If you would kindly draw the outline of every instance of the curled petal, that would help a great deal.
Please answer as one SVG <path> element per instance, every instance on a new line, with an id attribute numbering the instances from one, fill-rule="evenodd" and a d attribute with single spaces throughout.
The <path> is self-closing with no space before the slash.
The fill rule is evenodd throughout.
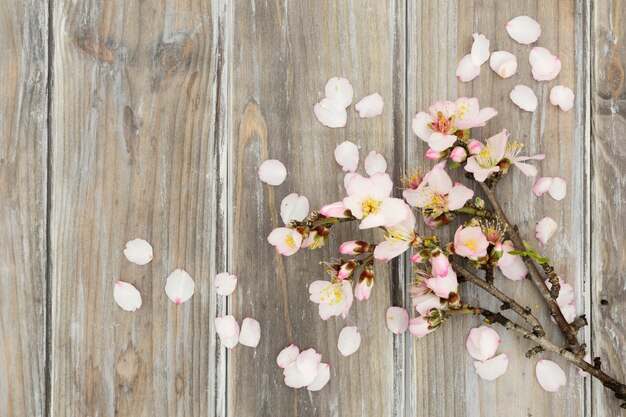
<path id="1" fill-rule="evenodd" d="M 472 80 L 477 77 L 480 73 L 480 66 L 476 66 L 473 62 L 471 53 L 463 57 L 459 62 L 456 69 L 456 75 L 460 81 L 464 82 L 468 82 Z"/>
<path id="2" fill-rule="evenodd" d="M 334 154 L 336 162 L 341 166 L 344 172 L 352 172 L 356 171 L 358 165 L 359 159 L 359 154 L 358 147 L 352 142 L 348 141 L 344 141 L 335 148 Z"/>
<path id="3" fill-rule="evenodd" d="M 472 63 L 476 66 L 480 66 L 489 59 L 490 52 L 489 51 L 490 42 L 483 34 L 474 33 L 473 35 L 474 41 L 471 50 L 471 59 Z"/>
<path id="4" fill-rule="evenodd" d="M 123 310 L 132 312 L 135 311 L 141 307 L 142 303 L 140 292 L 131 284 L 126 282 L 120 281 L 116 281 L 114 288 L 114 300 Z"/>
<path id="5" fill-rule="evenodd" d="M 176 269 L 168 276 L 166 284 L 165 291 L 169 299 L 177 305 L 182 303 L 190 299 L 194 293 L 195 284 L 190 275 L 184 270 Z"/>
<path id="6" fill-rule="evenodd" d="M 239 336 L 239 341 L 242 345 L 255 348 L 257 347 L 260 339 L 260 325 L 258 321 L 252 318 L 246 318 L 242 321 L 241 330 Z"/>
<path id="7" fill-rule="evenodd" d="M 375 249 L 373 254 L 376 260 L 380 262 L 386 262 L 400 255 L 410 248 L 409 242 L 398 240 L 385 240 L 377 245 Z"/>
<path id="8" fill-rule="evenodd" d="M 347 114 L 346 109 L 332 99 L 324 98 L 314 106 L 314 113 L 319 122 L 323 125 L 332 128 L 338 128 L 345 127 L 347 122 Z"/>
<path id="9" fill-rule="evenodd" d="M 457 210 L 463 207 L 467 201 L 473 197 L 474 193 L 471 189 L 460 184 L 456 184 L 449 192 L 448 197 L 448 209 L 451 211 Z"/>
<path id="10" fill-rule="evenodd" d="M 216 275 L 214 279 L 214 285 L 216 289 L 217 294 L 224 296 L 229 295 L 234 292 L 237 284 L 238 278 L 236 275 L 229 274 L 228 272 L 223 272 Z"/>
<path id="11" fill-rule="evenodd" d="M 556 392 L 563 386 L 567 385 L 567 378 L 564 372 L 559 365 L 554 362 L 543 359 L 537 362 L 536 369 L 536 378 L 543 389 L 548 392 Z"/>
<path id="12" fill-rule="evenodd" d="M 325 86 L 325 92 L 326 98 L 330 99 L 334 101 L 345 109 L 347 107 L 352 103 L 354 93 L 353 88 L 351 84 L 347 78 L 337 77 L 333 77 L 328 80 Z"/>
<path id="13" fill-rule="evenodd" d="M 371 151 L 366 158 L 364 162 L 364 167 L 366 172 L 370 177 L 378 173 L 385 173 L 387 168 L 387 164 L 385 158 L 380 154 L 375 151 Z"/>
<path id="14" fill-rule="evenodd" d="M 502 243 L 502 248 L 503 252 L 501 257 L 498 261 L 497 265 L 505 277 L 511 280 L 516 281 L 524 279 L 528 275 L 528 270 L 522 257 L 518 255 L 512 255 L 507 253 L 515 249 L 513 243 L 509 240 Z"/>
<path id="15" fill-rule="evenodd" d="M 515 74 L 517 70 L 517 61 L 516 57 L 512 54 L 506 51 L 496 51 L 491 54 L 490 62 L 490 66 L 493 71 L 497 73 L 500 77 L 504 78 L 508 78 Z"/>
<path id="16" fill-rule="evenodd" d="M 125 256 L 129 261 L 138 265 L 144 265 L 150 262 L 153 258 L 153 250 L 151 245 L 146 241 L 142 239 L 135 239 L 126 243 L 125 248 L 123 252 Z"/>
<path id="17" fill-rule="evenodd" d="M 458 283 L 457 276 L 454 270 L 449 265 L 447 273 L 444 277 L 437 277 L 426 279 L 425 284 L 431 290 L 438 296 L 445 299 L 449 298 L 451 293 L 458 293 Z"/>
<path id="18" fill-rule="evenodd" d="M 307 386 L 307 390 L 312 391 L 319 391 L 329 382 L 330 376 L 330 368 L 329 364 L 324 363 L 320 363 L 318 367 L 318 371 L 316 376 L 312 383 Z"/>
<path id="19" fill-rule="evenodd" d="M 553 199 L 559 201 L 565 198 L 566 194 L 566 182 L 562 178 L 558 177 L 554 177 L 550 185 L 548 192 Z"/>
<path id="20" fill-rule="evenodd" d="M 485 361 L 475 361 L 474 364 L 476 370 L 478 374 L 481 378 L 486 380 L 491 381 L 496 379 L 505 373 L 508 366 L 509 359 L 508 355 L 504 353 Z"/>
<path id="21" fill-rule="evenodd" d="M 292 344 L 291 345 L 283 349 L 278 355 L 276 360 L 277 364 L 280 368 L 284 368 L 291 364 L 291 363 L 295 362 L 299 354 L 299 349 L 296 345 Z"/>
<path id="22" fill-rule="evenodd" d="M 556 222 L 552 218 L 548 217 L 544 217 L 543 219 L 538 222 L 535 229 L 536 233 L 536 237 L 542 244 L 546 244 L 549 239 L 553 236 L 556 231 L 558 226 Z"/>
<path id="23" fill-rule="evenodd" d="M 237 345 L 239 341 L 239 326 L 235 318 L 231 315 L 225 315 L 227 316 L 219 317 L 215 318 L 215 325 L 216 331 L 222 343 L 226 348 L 231 349 Z"/>
<path id="24" fill-rule="evenodd" d="M 425 336 L 433 331 L 430 327 L 429 323 L 421 315 L 410 320 L 409 328 L 409 332 L 414 336 L 420 338 Z"/>
<path id="25" fill-rule="evenodd" d="M 354 353 L 359 349 L 361 342 L 361 336 L 356 326 L 345 326 L 341 331 L 339 336 L 337 345 L 338 349 L 343 356 L 346 357 Z"/>
<path id="26" fill-rule="evenodd" d="M 281 217 L 285 225 L 288 224 L 292 221 L 301 221 L 305 219 L 309 213 L 309 202 L 307 197 L 299 195 L 297 193 L 293 193 L 286 196 L 281 203 Z"/>
<path id="27" fill-rule="evenodd" d="M 534 47 L 531 51 L 529 57 L 529 61 L 531 65 L 533 77 L 538 81 L 550 81 L 557 77 L 561 69 L 561 62 L 559 58 L 551 54 L 550 51 L 542 47 Z"/>
<path id="28" fill-rule="evenodd" d="M 260 180 L 270 185 L 276 186 L 283 183 L 287 175 L 286 169 L 284 165 L 281 161 L 277 160 L 265 160 L 261 165 L 258 170 L 258 175 Z"/>
<path id="29" fill-rule="evenodd" d="M 570 88 L 561 85 L 557 85 L 551 89 L 550 96 L 550 101 L 552 105 L 558 106 L 564 111 L 568 111 L 573 108 L 573 105 L 575 96 L 573 92 Z"/>
<path id="30" fill-rule="evenodd" d="M 538 179 L 537 179 L 532 188 L 532 192 L 535 196 L 539 197 L 548 192 L 553 180 L 553 178 L 549 177 L 542 177 Z"/>
<path id="31" fill-rule="evenodd" d="M 382 97 L 379 93 L 374 93 L 374 94 L 367 96 L 362 99 L 355 105 L 355 109 L 359 114 L 360 118 L 371 118 L 379 116 L 383 111 L 384 102 Z"/>
<path id="32" fill-rule="evenodd" d="M 526 111 L 534 112 L 537 106 L 538 102 L 537 98 L 532 89 L 527 86 L 523 85 L 518 85 L 513 88 L 510 94 L 510 98 L 517 106 Z"/>
<path id="33" fill-rule="evenodd" d="M 484 361 L 493 357 L 501 341 L 499 335 L 493 328 L 486 326 L 481 326 L 476 328 L 471 329 L 466 342 L 466 346 L 469 353 L 473 358 L 480 361 Z"/>
<path id="34" fill-rule="evenodd" d="M 537 41 L 541 34 L 541 27 L 539 23 L 533 19 L 527 16 L 519 16 L 506 23 L 505 27 L 508 33 L 514 40 L 521 44 L 529 44 Z"/>
<path id="35" fill-rule="evenodd" d="M 387 326 L 389 330 L 398 335 L 402 334 L 407 330 L 409 323 L 409 316 L 407 310 L 403 308 L 393 306 L 388 308 L 386 314 Z"/>

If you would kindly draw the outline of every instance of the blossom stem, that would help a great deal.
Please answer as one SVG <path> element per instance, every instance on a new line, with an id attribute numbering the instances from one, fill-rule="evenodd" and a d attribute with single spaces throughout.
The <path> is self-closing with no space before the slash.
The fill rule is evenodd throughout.
<path id="1" fill-rule="evenodd" d="M 532 281 L 549 307 L 552 316 L 566 339 L 569 348 L 575 355 L 582 356 L 584 352 L 573 329 L 567 322 L 562 313 L 560 308 L 556 302 L 552 297 L 550 291 L 547 287 L 541 274 L 532 259 L 528 257 L 523 257 L 528 268 L 530 275 Z M 520 251 L 525 251 L 523 242 L 516 226 L 510 222 L 501 207 L 492 189 L 488 187 L 485 183 L 479 182 L 481 188 L 487 197 L 497 215 L 508 227 L 508 233 L 516 249 Z"/>
<path id="2" fill-rule="evenodd" d="M 455 213 L 458 213 L 469 214 L 473 216 L 486 218 L 491 217 L 489 212 L 488 210 L 480 209 L 468 206 L 464 206 L 464 207 L 454 210 Z"/>

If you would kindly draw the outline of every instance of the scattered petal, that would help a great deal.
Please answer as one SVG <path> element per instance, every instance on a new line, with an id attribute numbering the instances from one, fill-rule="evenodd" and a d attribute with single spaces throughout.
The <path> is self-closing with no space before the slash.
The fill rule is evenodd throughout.
<path id="1" fill-rule="evenodd" d="M 359 159 L 359 154 L 358 147 L 352 142 L 348 141 L 344 141 L 335 148 L 334 154 L 336 162 L 341 166 L 344 172 L 348 172 L 352 173 L 356 171 L 358 165 Z"/>
<path id="2" fill-rule="evenodd" d="M 339 336 L 337 345 L 338 349 L 343 356 L 346 357 L 354 353 L 359 349 L 361 342 L 361 336 L 356 326 L 345 326 L 341 331 Z"/>
<path id="3" fill-rule="evenodd" d="M 410 320 L 409 331 L 413 336 L 420 338 L 425 336 L 435 330 L 430 328 L 430 324 L 421 315 Z"/>
<path id="4" fill-rule="evenodd" d="M 541 27 L 539 23 L 533 19 L 527 16 L 519 16 L 506 23 L 505 27 L 509 35 L 516 41 L 521 44 L 529 44 L 537 41 L 541 34 Z"/>
<path id="5" fill-rule="evenodd" d="M 299 354 L 299 349 L 296 345 L 292 344 L 284 349 L 279 353 L 276 360 L 277 364 L 280 368 L 284 368 L 291 364 L 291 363 L 295 362 Z"/>
<path id="6" fill-rule="evenodd" d="M 118 280 L 115 284 L 114 289 L 114 299 L 116 302 L 123 310 L 133 312 L 140 308 L 142 304 L 142 301 L 140 293 L 132 284 Z"/>
<path id="7" fill-rule="evenodd" d="M 408 328 L 409 322 L 409 318 L 407 310 L 403 308 L 393 306 L 388 308 L 387 313 L 386 311 L 387 326 L 392 332 L 398 335 L 403 334 Z"/>
<path id="8" fill-rule="evenodd" d="M 219 317 L 215 318 L 215 325 L 216 331 L 222 343 L 226 348 L 231 349 L 237 345 L 239 341 L 239 326 L 235 318 L 231 315 L 225 315 L 227 316 Z"/>
<path id="9" fill-rule="evenodd" d="M 333 77 L 328 80 L 325 86 L 325 92 L 326 98 L 333 100 L 345 109 L 347 107 L 352 103 L 353 97 L 353 88 L 351 84 L 348 79 L 339 77 Z"/>
<path id="10" fill-rule="evenodd" d="M 214 284 L 218 295 L 225 296 L 232 294 L 236 288 L 238 277 L 227 272 L 223 272 L 216 275 L 214 279 Z"/>
<path id="11" fill-rule="evenodd" d="M 552 105 L 558 106 L 564 111 L 568 111 L 573 108 L 573 105 L 575 96 L 573 92 L 570 88 L 561 85 L 557 85 L 551 89 L 550 96 L 550 101 Z"/>
<path id="12" fill-rule="evenodd" d="M 283 374 L 285 378 L 285 384 L 290 387 L 295 388 L 300 388 L 312 384 L 316 378 L 319 372 L 318 371 L 321 361 L 321 355 L 313 349 L 307 349 L 299 354 L 294 362 L 290 363 L 284 370 Z"/>
<path id="13" fill-rule="evenodd" d="M 168 276 L 166 284 L 165 291 L 169 299 L 177 305 L 182 303 L 190 299 L 194 293 L 194 282 L 190 275 L 184 270 L 176 269 Z"/>
<path id="14" fill-rule="evenodd" d="M 329 382 L 330 376 L 330 368 L 329 364 L 324 363 L 320 363 L 318 367 L 318 372 L 315 378 L 312 383 L 307 386 L 307 390 L 312 391 L 320 391 Z"/>
<path id="15" fill-rule="evenodd" d="M 567 378 L 564 372 L 558 364 L 548 360 L 542 359 L 537 362 L 536 369 L 536 378 L 543 389 L 548 392 L 556 392 L 563 386 L 567 385 Z"/>
<path id="16" fill-rule="evenodd" d="M 379 116 L 383 112 L 384 102 L 382 96 L 377 93 L 373 94 L 365 97 L 358 102 L 355 106 L 355 108 L 361 118 L 371 118 Z"/>
<path id="17" fill-rule="evenodd" d="M 281 217 L 285 225 L 289 224 L 292 221 L 301 221 L 305 219 L 309 213 L 309 202 L 307 197 L 296 194 L 298 193 L 293 193 L 286 196 L 281 203 Z"/>
<path id="18" fill-rule="evenodd" d="M 536 237 L 542 244 L 546 244 L 549 239 L 553 236 L 556 231 L 558 226 L 556 222 L 552 218 L 548 217 L 544 217 L 543 219 L 538 222 L 535 229 L 536 233 Z"/>
<path id="19" fill-rule="evenodd" d="M 535 183 L 532 188 L 532 192 L 535 196 L 540 197 L 544 194 L 549 190 L 553 180 L 553 178 L 549 177 L 542 177 L 538 179 L 537 179 Z"/>
<path id="20" fill-rule="evenodd" d="M 479 361 L 485 361 L 493 357 L 501 341 L 499 335 L 493 328 L 486 326 L 481 326 L 476 328 L 471 329 L 466 342 L 466 346 L 469 353 L 473 358 Z"/>
<path id="21" fill-rule="evenodd" d="M 323 125 L 332 128 L 338 128 L 345 127 L 347 122 L 347 114 L 346 109 L 332 99 L 324 98 L 314 106 L 314 113 L 319 122 Z"/>
<path id="22" fill-rule="evenodd" d="M 512 54 L 506 51 L 496 51 L 491 54 L 490 62 L 490 66 L 493 71 L 503 78 L 508 78 L 515 74 L 517 70 L 517 61 L 516 57 Z"/>
<path id="23" fill-rule="evenodd" d="M 258 345 L 261 336 L 260 329 L 260 325 L 258 321 L 252 318 L 246 318 L 242 321 L 241 330 L 239 336 L 239 343 L 245 346 L 256 348 Z"/>
<path id="24" fill-rule="evenodd" d="M 490 52 L 489 51 L 490 42 L 483 34 L 474 33 L 473 36 L 474 39 L 471 50 L 471 59 L 472 63 L 476 66 L 480 66 L 489 59 Z"/>
<path id="25" fill-rule="evenodd" d="M 474 364 L 476 370 L 479 376 L 483 379 L 490 381 L 494 380 L 504 374 L 508 366 L 509 358 L 507 354 L 503 353 L 490 359 L 485 361 L 475 361 Z"/>
<path id="26" fill-rule="evenodd" d="M 366 158 L 364 162 L 364 167 L 366 172 L 370 177 L 378 173 L 385 173 L 387 168 L 387 164 L 385 158 L 380 154 L 375 151 L 371 151 Z"/>
<path id="27" fill-rule="evenodd" d="M 566 182 L 562 178 L 558 177 L 554 177 L 549 188 L 548 192 L 553 199 L 559 201 L 565 198 L 566 194 Z"/>
<path id="28" fill-rule="evenodd" d="M 282 184 L 287 176 L 287 172 L 285 167 L 283 163 L 277 160 L 265 160 L 261 165 L 258 170 L 258 175 L 260 180 L 270 185 L 276 186 Z"/>
<path id="29" fill-rule="evenodd" d="M 150 262 L 153 258 L 153 249 L 151 245 L 146 241 L 142 239 L 135 239 L 126 243 L 125 248 L 123 252 L 127 260 L 138 265 L 144 265 Z"/>
<path id="30" fill-rule="evenodd" d="M 464 82 L 468 82 L 472 80 L 477 77 L 480 73 L 480 67 L 473 64 L 471 54 L 466 55 L 460 60 L 456 69 L 456 75 L 460 81 Z M 415 126 L 414 129 L 415 132 Z"/>
<path id="31" fill-rule="evenodd" d="M 517 106 L 526 111 L 534 112 L 537 106 L 538 102 L 537 98 L 532 89 L 527 86 L 523 85 L 518 85 L 513 88 L 510 94 L 510 98 Z"/>
<path id="32" fill-rule="evenodd" d="M 542 47 L 534 47 L 531 51 L 529 57 L 529 61 L 531 65 L 533 77 L 538 81 L 548 81 L 552 80 L 558 76 L 561 70 L 561 62 L 559 58 L 551 54 L 550 51 Z"/>

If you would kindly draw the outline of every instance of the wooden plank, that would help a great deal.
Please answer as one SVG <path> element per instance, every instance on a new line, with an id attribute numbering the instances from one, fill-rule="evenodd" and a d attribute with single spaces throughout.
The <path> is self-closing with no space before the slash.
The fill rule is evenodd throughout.
<path id="1" fill-rule="evenodd" d="M 215 348 L 214 317 L 223 305 L 214 296 L 211 277 L 225 266 L 225 180 L 225 139 L 219 101 L 223 99 L 225 80 L 223 54 L 225 10 L 223 2 L 189 1 L 140 2 L 117 1 L 54 1 L 54 92 L 52 104 L 52 173 L 51 248 L 53 291 L 52 296 L 52 416 L 181 416 L 222 415 L 224 404 L 222 389 L 224 363 Z M 176 268 L 185 268 L 196 281 L 194 298 L 176 307 L 164 293 L 165 278 Z M 119 279 L 133 283 L 142 293 L 143 305 L 135 314 L 122 311 L 113 300 L 114 282 Z M 154 261 L 142 267 L 130 263 L 121 255 L 126 241 L 139 237 L 147 239 L 154 247 Z"/>
<path id="2" fill-rule="evenodd" d="M 0 276 L 2 287 L 0 294 L 0 416 L 45 416 L 46 390 L 46 303 L 47 299 L 46 262 L 47 149 L 48 17 L 47 1 L 22 1 L 0 0 L 0 38 L 3 42 L 3 56 L 0 63 L 0 166 Z"/>
<path id="3" fill-rule="evenodd" d="M 626 92 L 624 85 L 624 69 L 626 65 L 626 2 L 618 1 L 594 2 L 594 42 L 592 46 L 594 71 L 591 88 L 592 122 L 592 155 L 591 246 L 592 250 L 591 279 L 592 290 L 591 297 L 593 343 L 592 355 L 602 358 L 602 367 L 619 380 L 624 382 L 626 375 L 624 361 L 626 302 L 624 291 L 626 280 L 626 256 L 622 242 L 626 231 L 626 224 L 623 219 L 626 209 L 626 179 L 623 174 L 626 163 L 626 153 L 624 149 L 624 132 L 626 128 L 624 101 Z M 594 381 L 592 395 L 592 410 L 595 416 L 610 416 L 623 414 L 619 407 L 620 402 L 599 383 Z"/>
<path id="4" fill-rule="evenodd" d="M 256 350 L 239 346 L 230 352 L 228 415 L 233 416 L 267 415 L 384 416 L 403 414 L 403 365 L 402 338 L 395 339 L 385 326 L 385 312 L 388 306 L 401 300 L 402 294 L 394 284 L 389 265 L 377 267 L 377 284 L 371 299 L 366 303 L 356 302 L 346 320 L 332 318 L 325 322 L 318 317 L 317 306 L 309 301 L 308 285 L 315 279 L 323 279 L 324 272 L 318 261 L 338 256 L 338 244 L 359 231 L 353 225 L 340 225 L 323 251 L 304 250 L 289 258 L 281 258 L 264 239 L 280 223 L 278 212 L 282 198 L 293 191 L 306 195 L 314 209 L 343 197 L 342 174 L 333 157 L 334 147 L 347 138 L 357 143 L 363 155 L 374 149 L 384 154 L 395 177 L 399 177 L 404 149 L 404 2 L 361 1 L 357 2 L 304 1 L 297 2 L 233 2 L 234 40 L 232 55 L 232 99 L 229 112 L 233 130 L 232 159 L 232 192 L 234 216 L 232 227 L 232 271 L 240 276 L 238 288 L 232 297 L 232 313 L 236 318 L 255 317 L 261 324 L 261 341 Z M 380 118 L 360 120 L 353 107 L 349 108 L 347 128 L 333 130 L 322 126 L 314 117 L 313 104 L 322 98 L 326 80 L 335 75 L 349 77 L 355 89 L 355 102 L 365 95 L 378 91 L 385 99 L 385 110 Z M 316 393 L 286 387 L 275 361 L 280 350 L 292 342 L 303 348 L 315 347 L 331 365 L 331 381 L 323 391 Z M 270 187 L 261 183 L 256 176 L 256 169 L 267 157 L 282 160 L 288 168 L 287 180 L 280 187 Z M 346 325 L 358 325 L 364 340 L 359 351 L 348 358 L 342 358 L 336 347 L 338 333 Z"/>
<path id="5" fill-rule="evenodd" d="M 586 294 L 583 279 L 589 267 L 586 237 L 588 190 L 586 186 L 587 96 L 586 92 L 587 64 L 587 20 L 584 2 L 559 1 L 551 2 L 532 1 L 518 2 L 486 1 L 464 2 L 430 0 L 410 3 L 408 14 L 408 83 L 407 97 L 410 116 L 438 100 L 453 99 L 464 96 L 479 98 L 481 106 L 494 106 L 500 113 L 484 127 L 473 131 L 474 138 L 486 138 L 506 127 L 516 140 L 526 143 L 525 154 L 546 153 L 546 160 L 537 164 L 542 176 L 563 176 L 568 184 L 568 197 L 557 203 L 546 196 L 538 200 L 529 191 L 534 181 L 516 172 L 499 182 L 497 191 L 505 210 L 531 243 L 541 246 L 534 238 L 534 223 L 548 214 L 560 225 L 555 237 L 542 251 L 551 258 L 559 274 L 576 288 L 577 302 L 581 313 L 585 312 Z M 498 351 L 507 353 L 511 357 L 507 372 L 495 382 L 483 381 L 476 375 L 472 361 L 465 348 L 465 336 L 470 328 L 481 324 L 478 317 L 463 317 L 449 322 L 434 334 L 414 344 L 413 378 L 407 392 L 414 392 L 410 415 L 447 416 L 503 416 L 583 415 L 585 411 L 584 383 L 577 374 L 576 369 L 556 359 L 564 367 L 570 384 L 555 395 L 544 392 L 535 380 L 534 369 L 538 357 L 528 360 L 523 354 L 533 346 L 496 327 L 503 341 Z M 555 81 L 539 83 L 532 79 L 528 57 L 531 46 L 521 45 L 510 38 L 504 28 L 505 22 L 519 15 L 529 15 L 542 24 L 542 35 L 538 42 L 560 56 L 563 66 L 559 77 Z M 514 53 L 518 59 L 518 74 L 508 79 L 501 79 L 485 63 L 478 78 L 467 84 L 460 83 L 454 76 L 457 62 L 471 50 L 472 36 L 475 32 L 484 33 L 491 41 L 491 50 L 504 50 Z M 496 284 L 541 313 L 541 319 L 551 328 L 547 312 L 531 282 L 515 283 L 500 277 Z M 509 100 L 509 91 L 519 83 L 529 85 L 538 96 L 539 106 L 534 113 L 523 112 Z M 558 83 L 571 87 L 576 95 L 575 108 L 566 114 L 549 103 L 549 89 Z M 409 166 L 422 162 L 425 144 L 412 134 L 407 123 Z M 463 284 L 462 298 L 497 308 L 487 294 L 481 294 Z M 472 183 L 459 172 L 456 178 L 466 184 Z"/>

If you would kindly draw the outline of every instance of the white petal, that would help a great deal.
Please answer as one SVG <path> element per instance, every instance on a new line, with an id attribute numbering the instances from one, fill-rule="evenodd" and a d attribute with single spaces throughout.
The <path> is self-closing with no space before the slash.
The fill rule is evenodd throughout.
<path id="1" fill-rule="evenodd" d="M 245 346 L 256 348 L 258 344 L 261 336 L 260 329 L 260 325 L 258 321 L 252 318 L 246 318 L 242 321 L 241 330 L 239 336 L 239 343 Z"/>
<path id="2" fill-rule="evenodd" d="M 474 364 L 476 370 L 479 376 L 483 379 L 490 381 L 497 379 L 500 376 L 504 374 L 508 366 L 509 356 L 503 353 L 486 361 L 475 361 Z"/>
<path id="3" fill-rule="evenodd" d="M 315 378 L 312 383 L 307 386 L 307 390 L 312 391 L 319 391 L 329 382 L 330 376 L 330 368 L 329 364 L 324 363 L 320 363 L 318 368 L 318 372 Z"/>
<path id="4" fill-rule="evenodd" d="M 506 51 L 496 51 L 491 54 L 490 62 L 490 66 L 493 71 L 503 78 L 508 78 L 515 74 L 517 69 L 517 61 L 516 57 L 512 54 Z"/>
<path id="5" fill-rule="evenodd" d="M 326 82 L 325 88 L 325 92 L 326 98 L 333 100 L 345 109 L 347 107 L 352 103 L 353 95 L 353 88 L 348 79 L 344 78 L 337 77 L 333 77 Z"/>
<path id="6" fill-rule="evenodd" d="M 165 291 L 169 299 L 177 305 L 186 301 L 189 300 L 194 293 L 194 282 L 190 275 L 184 270 L 176 269 L 168 276 L 166 284 Z"/>
<path id="7" fill-rule="evenodd" d="M 387 313 L 386 311 L 387 326 L 389 330 L 398 335 L 404 333 L 408 328 L 409 322 L 409 318 L 407 310 L 403 308 L 393 306 L 388 308 Z"/>
<path id="8" fill-rule="evenodd" d="M 214 279 L 214 285 L 216 289 L 217 294 L 224 296 L 230 295 L 235 290 L 237 283 L 238 277 L 227 272 L 223 272 L 216 275 Z"/>
<path id="9" fill-rule="evenodd" d="M 352 142 L 348 141 L 344 141 L 335 148 L 334 154 L 336 162 L 341 166 L 344 172 L 348 172 L 352 173 L 356 171 L 358 165 L 359 159 L 359 154 L 358 147 Z"/>
<path id="10" fill-rule="evenodd" d="M 315 379 L 317 375 L 317 371 L 310 373 L 303 373 L 298 367 L 296 362 L 293 362 L 284 369 L 283 374 L 285 378 L 285 384 L 290 387 L 295 388 L 300 388 L 311 384 Z"/>
<path id="11" fill-rule="evenodd" d="M 537 98 L 531 88 L 527 86 L 523 85 L 518 85 L 513 88 L 510 94 L 510 98 L 517 106 L 526 111 L 534 112 L 536 108 L 538 103 Z"/>
<path id="12" fill-rule="evenodd" d="M 542 177 L 538 179 L 537 179 L 535 183 L 532 188 L 532 191 L 535 196 L 539 197 L 546 193 L 549 189 L 552 183 L 553 179 L 552 177 Z"/>
<path id="13" fill-rule="evenodd" d="M 239 340 L 239 326 L 235 318 L 231 315 L 227 315 L 222 317 L 216 317 L 214 322 L 216 331 L 222 343 L 226 348 L 231 349 L 237 345 Z"/>
<path id="14" fill-rule="evenodd" d="M 558 177 L 554 177 L 549 188 L 548 192 L 553 199 L 559 201 L 565 198 L 566 194 L 566 182 L 562 178 Z"/>
<path id="15" fill-rule="evenodd" d="M 276 362 L 277 360 L 277 365 L 281 368 L 285 368 L 290 364 L 296 361 L 299 354 L 299 348 L 295 345 L 291 344 L 291 345 L 285 348 L 281 351 L 277 357 Z"/>
<path id="16" fill-rule="evenodd" d="M 518 16 L 507 23 L 505 27 L 509 35 L 516 41 L 521 44 L 529 44 L 537 41 L 541 34 L 541 27 L 537 21 L 527 16 Z"/>
<path id="17" fill-rule="evenodd" d="M 472 63 L 476 66 L 480 66 L 489 59 L 490 52 L 489 51 L 490 42 L 483 34 L 474 33 L 473 36 L 474 39 L 471 50 L 471 59 Z"/>
<path id="18" fill-rule="evenodd" d="M 150 262 L 153 258 L 153 250 L 151 245 L 146 241 L 142 239 L 135 239 L 126 243 L 125 248 L 123 252 L 126 258 L 131 262 L 140 265 L 144 265 Z"/>
<path id="19" fill-rule="evenodd" d="M 377 93 L 373 94 L 365 97 L 358 102 L 355 106 L 355 108 L 361 118 L 371 118 L 379 116 L 383 112 L 384 102 L 382 96 Z"/>
<path id="20" fill-rule="evenodd" d="M 351 355 L 359 349 L 361 342 L 361 336 L 356 326 L 347 326 L 342 329 L 339 336 L 337 346 L 341 354 L 345 357 Z"/>
<path id="21" fill-rule="evenodd" d="M 459 62 L 456 69 L 456 75 L 460 81 L 464 82 L 468 82 L 472 80 L 478 76 L 480 72 L 480 66 L 476 66 L 472 61 L 471 53 L 463 57 Z"/>
<path id="22" fill-rule="evenodd" d="M 550 81 L 557 77 L 561 70 L 561 62 L 558 57 L 551 54 L 550 51 L 542 47 L 534 47 L 531 51 L 529 57 L 529 61 L 531 65 L 532 73 L 533 77 L 538 81 Z"/>
<path id="23" fill-rule="evenodd" d="M 387 168 L 387 164 L 385 158 L 380 154 L 375 151 L 371 151 L 366 158 L 364 162 L 364 167 L 366 172 L 370 177 L 378 173 L 385 173 Z"/>
<path id="24" fill-rule="evenodd" d="M 121 308 L 126 311 L 134 311 L 140 308 L 142 304 L 142 301 L 140 293 L 132 284 L 126 282 L 120 281 L 116 281 L 114 288 L 114 299 Z"/>
<path id="25" fill-rule="evenodd" d="M 470 355 L 475 359 L 482 361 L 489 359 L 494 355 L 501 341 L 499 335 L 493 328 L 486 326 L 481 326 L 476 328 L 471 329 L 466 342 L 466 347 Z"/>
<path id="26" fill-rule="evenodd" d="M 258 175 L 260 180 L 270 185 L 276 186 L 283 183 L 287 175 L 286 169 L 284 165 L 281 161 L 277 160 L 265 160 L 261 165 L 258 170 Z"/>
<path id="27" fill-rule="evenodd" d="M 561 85 L 557 85 L 551 89 L 550 96 L 550 100 L 551 104 L 559 106 L 563 111 L 567 111 L 573 108 L 574 98 L 575 96 L 573 92 L 570 88 Z"/>
<path id="28" fill-rule="evenodd" d="M 554 362 L 543 359 L 537 362 L 536 369 L 536 378 L 543 389 L 548 392 L 556 392 L 563 386 L 567 385 L 567 378 L 564 372 L 559 365 Z"/>
<path id="29" fill-rule="evenodd" d="M 535 229 L 536 233 L 536 237 L 542 244 L 546 244 L 548 240 L 552 237 L 557 229 L 558 225 L 552 218 L 548 217 L 544 217 L 543 219 L 538 222 Z"/>
<path id="30" fill-rule="evenodd" d="M 314 106 L 314 113 L 319 122 L 328 127 L 333 128 L 340 128 L 346 126 L 347 120 L 347 114 L 346 109 L 332 99 L 324 98 Z"/>
<path id="31" fill-rule="evenodd" d="M 433 131 L 429 128 L 429 124 L 433 121 L 431 117 L 428 113 L 424 112 L 418 112 L 412 120 L 412 130 L 418 137 L 424 141 L 428 141 L 429 138 Z"/>
<path id="32" fill-rule="evenodd" d="M 311 348 L 301 352 L 298 356 L 296 360 L 297 365 L 299 370 L 304 374 L 316 374 L 319 365 L 321 361 L 321 355 L 315 349 Z"/>
<path id="33" fill-rule="evenodd" d="M 285 225 L 289 224 L 292 221 L 302 221 L 309 215 L 309 202 L 307 197 L 298 195 L 297 193 L 293 193 L 286 196 L 281 203 L 281 217 Z"/>

